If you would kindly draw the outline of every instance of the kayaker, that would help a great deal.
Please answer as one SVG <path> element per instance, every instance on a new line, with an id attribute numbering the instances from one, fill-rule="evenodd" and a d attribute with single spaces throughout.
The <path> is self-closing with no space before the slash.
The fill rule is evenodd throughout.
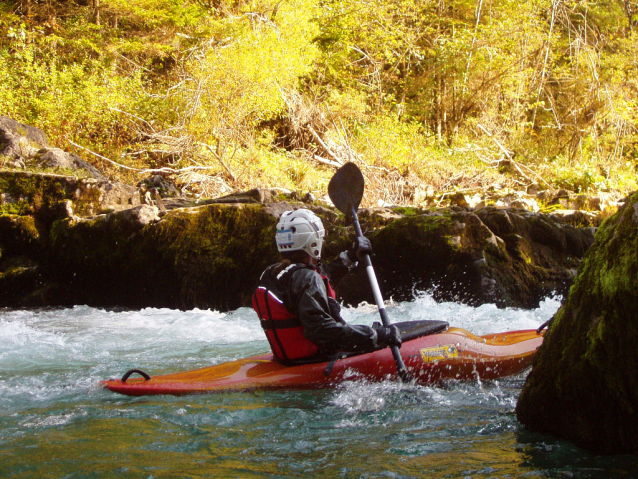
<path id="1" fill-rule="evenodd" d="M 363 325 L 349 325 L 340 317 L 340 306 L 336 300 L 331 281 L 337 283 L 367 254 L 372 254 L 371 242 L 364 236 L 358 237 L 350 249 L 341 253 L 335 261 L 325 265 L 320 260 L 325 231 L 321 221 L 311 210 L 299 209 L 284 212 L 277 225 L 276 242 L 282 261 L 268 267 L 261 275 L 258 287 L 253 296 L 252 304 L 260 319 L 276 360 L 286 364 L 295 364 L 326 360 L 338 353 L 372 351 L 379 348 L 401 344 L 400 332 L 395 326 L 384 327 L 377 322 L 371 327 Z"/>

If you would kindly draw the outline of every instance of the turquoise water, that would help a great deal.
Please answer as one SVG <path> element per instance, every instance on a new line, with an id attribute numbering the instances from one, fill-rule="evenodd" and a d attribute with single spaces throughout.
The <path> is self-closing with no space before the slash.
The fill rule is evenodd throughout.
<path id="1" fill-rule="evenodd" d="M 276 478 L 283 477 L 387 478 L 444 477 L 454 478 L 535 477 L 622 478 L 638 477 L 638 462 L 634 456 L 602 457 L 591 455 L 567 443 L 525 431 L 517 422 L 513 411 L 525 377 L 488 382 L 450 383 L 439 389 L 391 383 L 351 383 L 334 390 L 220 394 L 203 396 L 134 398 L 120 396 L 97 387 L 97 380 L 117 376 L 134 366 L 156 374 L 202 367 L 262 352 L 268 347 L 253 311 L 243 308 L 227 314 L 197 310 L 185 312 L 162 309 L 116 312 L 80 306 L 70 309 L 27 311 L 0 311 L 0 477 L 138 478 L 207 477 Z M 438 304 L 424 294 L 414 301 L 387 305 L 392 320 L 442 319 L 477 334 L 537 327 L 558 309 L 558 299 L 546 299 L 536 311 L 500 310 L 490 305 L 474 308 L 453 303 Z M 347 321 L 370 324 L 377 318 L 374 306 L 365 305 L 344 310 Z"/>

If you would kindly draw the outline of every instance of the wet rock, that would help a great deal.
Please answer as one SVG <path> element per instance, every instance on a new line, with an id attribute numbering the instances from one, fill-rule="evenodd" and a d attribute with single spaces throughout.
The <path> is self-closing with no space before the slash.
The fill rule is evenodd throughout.
<path id="1" fill-rule="evenodd" d="M 128 211 L 77 221 L 67 219 L 56 222 L 52 228 L 49 260 L 46 266 L 54 283 L 64 285 L 64 291 L 58 291 L 57 302 L 64 304 L 86 304 L 102 306 L 196 308 L 226 310 L 248 305 L 258 277 L 266 266 L 276 261 L 278 255 L 273 241 L 277 219 L 269 214 L 264 206 L 243 204 L 213 205 L 171 210 L 158 222 L 153 206 L 143 205 Z"/>
<path id="2" fill-rule="evenodd" d="M 638 301 L 638 194 L 633 194 L 615 216 L 606 221 L 597 232 L 595 243 L 588 252 L 565 302 L 554 318 L 521 394 L 516 410 L 518 419 L 528 428 L 569 440 L 582 447 L 597 453 L 638 453 L 638 323 L 636 312 Z"/>
<path id="3" fill-rule="evenodd" d="M 273 238 L 280 213 L 293 208 L 308 207 L 322 219 L 327 231 L 323 255 L 328 261 L 350 247 L 355 233 L 351 222 L 334 209 L 314 204 L 288 202 L 250 203 L 219 203 L 170 209 L 162 217 L 154 205 L 138 205 L 115 212 L 87 217 L 76 210 L 82 203 L 66 198 L 67 190 L 61 187 L 59 199 L 51 203 L 49 221 L 45 226 L 43 255 L 34 258 L 41 267 L 39 271 L 55 293 L 54 304 L 88 304 L 98 306 L 201 308 L 229 309 L 250 305 L 250 294 L 263 268 L 277 260 L 278 255 Z M 503 210 L 488 208 L 474 212 L 458 207 L 433 212 L 414 208 L 373 208 L 361 210 L 360 218 L 364 233 L 370 237 L 375 251 L 373 260 L 384 293 L 397 299 L 412 299 L 416 290 L 433 289 L 436 298 L 478 304 L 489 302 L 504 306 L 535 307 L 542 298 L 553 291 L 563 292 L 568 286 L 593 233 L 565 225 L 554 219 L 520 210 Z M 337 289 L 343 300 L 351 304 L 372 300 L 365 269 L 361 268 Z M 50 293 L 42 293 L 38 298 L 51 298 Z"/>
<path id="4" fill-rule="evenodd" d="M 501 210 L 492 206 L 475 212 L 458 209 L 424 213 L 397 219 L 387 226 L 368 233 L 375 252 L 373 260 L 384 295 L 400 300 L 411 300 L 417 290 L 431 290 L 436 298 L 443 300 L 462 301 L 471 304 L 495 303 L 502 307 L 509 306 L 530 308 L 538 306 L 540 300 L 553 293 L 562 294 L 569 288 L 580 259 L 593 241 L 593 231 L 588 228 L 578 229 L 547 216 L 520 210 Z M 364 271 L 358 271 L 353 280 L 338 287 L 338 291 L 348 304 L 374 300 L 366 287 L 367 277 Z"/>
<path id="5" fill-rule="evenodd" d="M 33 217 L 12 215 L 0 215 L 0 305 L 29 306 L 39 306 L 43 305 L 26 298 L 45 284 L 40 271 L 39 259 L 43 252 L 43 239 L 36 221 Z"/>
<path id="6" fill-rule="evenodd" d="M 7 215 L 0 215 L 0 265 L 3 260 L 13 256 L 20 256 L 33 257 L 37 256 L 37 251 L 41 246 L 41 235 L 35 219 L 29 216 Z"/>
<path id="7" fill-rule="evenodd" d="M 43 281 L 37 265 L 32 264 L 23 258 L 15 258 L 13 264 L 7 265 L 0 270 L 0 305 L 10 305 L 18 307 L 29 307 L 44 306 L 47 304 L 39 301 L 31 296 L 43 286 Z"/>

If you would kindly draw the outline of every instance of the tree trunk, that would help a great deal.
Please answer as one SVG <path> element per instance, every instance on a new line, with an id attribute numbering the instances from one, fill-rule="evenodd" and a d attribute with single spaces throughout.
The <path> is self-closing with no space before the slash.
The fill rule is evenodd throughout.
<path id="1" fill-rule="evenodd" d="M 100 0 L 92 0 L 93 2 L 94 16 L 94 22 L 96 25 L 100 25 Z"/>
<path id="2" fill-rule="evenodd" d="M 638 24 L 638 4 L 629 0 L 623 0 L 623 5 L 628 19 L 629 27 L 629 31 L 633 31 L 634 27 Z"/>

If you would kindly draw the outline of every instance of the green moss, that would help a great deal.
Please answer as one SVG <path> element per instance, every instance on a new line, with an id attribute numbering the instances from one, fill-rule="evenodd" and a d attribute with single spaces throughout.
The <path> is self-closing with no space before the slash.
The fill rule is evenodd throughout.
<path id="1" fill-rule="evenodd" d="M 539 202 L 539 208 L 541 213 L 543 213 L 548 214 L 561 209 L 563 208 L 561 204 L 559 203 L 552 204 L 548 204 L 541 202 Z"/>
<path id="2" fill-rule="evenodd" d="M 274 242 L 276 219 L 266 213 L 261 205 L 211 205 L 188 212 L 178 212 L 167 215 L 151 232 L 161 256 L 171 263 L 182 284 L 181 301 L 184 305 L 195 304 L 220 307 L 230 307 L 249 304 L 248 300 L 255 284 L 265 266 L 276 261 L 278 255 Z"/>
<path id="3" fill-rule="evenodd" d="M 263 206 L 255 204 L 233 205 L 213 204 L 190 209 L 170 211 L 160 222 L 142 226 L 118 213 L 99 218 L 77 222 L 67 219 L 54 222 L 50 236 L 54 255 L 48 268 L 57 272 L 56 282 L 69 285 L 70 294 L 83 294 L 82 298 L 72 298 L 74 302 L 90 302 L 110 298 L 114 304 L 139 307 L 150 303 L 165 307 L 230 309 L 250 305 L 250 297 L 263 268 L 277 260 L 278 255 L 274 241 L 276 220 Z"/>
<path id="4" fill-rule="evenodd" d="M 417 215 L 397 219 L 387 226 L 370 235 L 375 250 L 379 253 L 373 260 L 377 269 L 383 290 L 389 295 L 394 295 L 395 299 L 411 299 L 415 287 L 431 287 L 433 280 L 445 277 L 449 267 L 463 254 L 458 246 L 450 244 L 449 238 L 460 234 L 453 229 L 456 222 L 447 215 Z"/>
<path id="5" fill-rule="evenodd" d="M 0 215 L 20 215 L 28 208 L 28 204 L 22 200 L 21 202 L 4 204 L 0 205 Z"/>
<path id="6" fill-rule="evenodd" d="M 10 200 L 0 206 L 0 214 L 34 215 L 42 219 L 57 217 L 60 209 L 60 204 L 67 200 L 73 201 L 75 213 L 81 216 L 93 215 L 98 210 L 101 196 L 99 183 L 93 180 L 79 179 L 74 176 L 66 176 L 50 174 L 34 174 L 27 172 L 16 172 L 0 171 L 0 191 L 9 195 Z M 47 223 L 52 220 L 48 219 Z"/>
<path id="7" fill-rule="evenodd" d="M 393 210 L 392 211 L 398 214 L 400 214 L 404 216 L 412 216 L 420 214 L 424 213 L 423 212 L 422 210 L 418 208 L 408 207 L 395 207 L 391 209 Z"/>
<path id="8" fill-rule="evenodd" d="M 43 175 L 18 172 L 0 172 L 0 191 L 8 193 L 15 202 L 8 205 L 3 205 L 13 214 L 27 215 L 36 213 L 44 207 L 49 207 L 65 199 L 72 199 L 75 188 L 66 181 L 60 181 L 59 177 L 51 175 Z"/>
<path id="9" fill-rule="evenodd" d="M 286 202 L 290 200 L 291 194 L 282 193 L 278 193 L 277 195 L 273 197 L 273 202 Z"/>
<path id="10" fill-rule="evenodd" d="M 36 225 L 34 217 L 13 215 L 0 215 L 0 247 L 4 252 L 4 257 L 19 255 L 34 255 L 36 251 L 40 246 L 40 233 Z"/>
<path id="11" fill-rule="evenodd" d="M 41 279 L 37 267 L 27 264 L 23 265 L 15 264 L 5 270 L 0 272 L 0 305 L 14 305 L 19 306 L 23 305 L 21 298 L 33 291 L 41 284 Z"/>
<path id="12" fill-rule="evenodd" d="M 81 168 L 77 169 L 73 169 L 64 167 L 49 167 L 31 166 L 27 165 L 24 171 L 38 175 L 40 174 L 45 175 L 54 175 L 77 178 L 93 178 L 90 172 L 86 170 Z"/>
<path id="13" fill-rule="evenodd" d="M 101 194 L 99 189 L 96 186 L 91 188 L 83 188 L 76 190 L 81 192 L 77 197 L 75 192 L 73 196 L 75 213 L 80 216 L 86 216 L 96 214 L 97 205 L 99 204 Z M 102 214 L 113 211 L 111 209 L 99 209 L 97 214 Z"/>
<path id="14" fill-rule="evenodd" d="M 517 409 L 518 418 L 529 427 L 567 438 L 588 449 L 613 453 L 638 451 L 638 430 L 636 418 L 638 409 L 638 351 L 635 346 L 638 339 L 638 323 L 635 318 L 635 305 L 638 301 L 636 285 L 638 278 L 638 222 L 634 207 L 638 202 L 638 194 L 633 194 L 617 214 L 605 221 L 596 234 L 596 241 L 585 257 L 578 275 L 563 306 L 555 316 L 554 321 L 534 364 L 534 368 L 522 392 Z"/>

